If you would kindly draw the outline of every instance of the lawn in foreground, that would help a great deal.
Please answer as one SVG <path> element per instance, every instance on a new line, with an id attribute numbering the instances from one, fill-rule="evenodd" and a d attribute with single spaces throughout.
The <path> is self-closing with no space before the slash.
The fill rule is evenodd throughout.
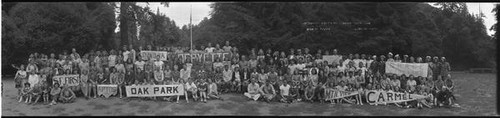
<path id="1" fill-rule="evenodd" d="M 179 104 L 161 101 L 120 99 L 114 97 L 106 99 L 102 98 L 86 100 L 82 98 L 77 99 L 76 103 L 68 104 L 59 104 L 52 106 L 39 104 L 37 105 L 27 105 L 23 103 L 18 103 L 16 99 L 16 90 L 12 78 L 3 78 L 2 81 L 5 89 L 2 98 L 2 116 L 31 116 L 35 115 L 48 116 L 92 116 L 139 115 L 143 115 L 147 116 L 152 115 L 249 115 L 253 116 L 264 115 L 307 115 L 330 116 L 358 115 L 367 116 L 375 116 L 386 115 L 390 116 L 399 115 L 408 116 L 450 115 L 454 116 L 459 115 L 476 115 L 480 116 L 487 115 L 491 116 L 496 115 L 496 74 L 482 74 L 454 73 L 453 75 L 456 87 L 455 93 L 461 108 L 444 108 L 422 109 L 405 109 L 392 106 L 380 106 L 339 104 L 333 105 L 329 104 L 311 103 L 300 103 L 288 104 L 275 102 L 271 103 L 248 101 L 243 95 L 235 94 L 231 94 L 221 95 L 226 101 L 213 100 L 206 103 L 193 102 L 187 103 L 182 99 Z"/>

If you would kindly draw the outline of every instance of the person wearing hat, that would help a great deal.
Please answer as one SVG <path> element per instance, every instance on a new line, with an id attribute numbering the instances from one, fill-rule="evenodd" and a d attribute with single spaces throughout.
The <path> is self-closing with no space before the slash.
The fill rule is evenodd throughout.
<path id="1" fill-rule="evenodd" d="M 450 77 L 449 71 L 451 71 L 451 68 L 449 62 L 447 62 L 445 57 L 441 57 L 441 69 L 440 67 L 441 71 L 440 69 L 441 73 L 440 72 L 441 76 L 446 77 L 450 78 L 448 77 Z"/>
<path id="2" fill-rule="evenodd" d="M 394 58 L 395 63 L 396 62 L 400 62 L 401 64 L 402 61 L 399 55 L 400 54 L 396 54 Z"/>
<path id="3" fill-rule="evenodd" d="M 421 57 L 417 57 L 416 59 L 416 63 L 423 63 L 423 61 Z"/>
<path id="4" fill-rule="evenodd" d="M 393 54 L 390 52 L 389 51 L 387 62 L 394 62 L 396 60 L 394 59 L 393 58 Z"/>
<path id="5" fill-rule="evenodd" d="M 258 85 L 255 81 L 255 79 L 251 79 L 250 82 L 252 82 L 248 85 L 247 90 L 248 91 L 243 94 L 251 100 L 257 101 L 260 97 L 261 95 L 259 91 L 260 91 L 260 88 L 259 83 Z"/>
<path id="6" fill-rule="evenodd" d="M 403 55 L 403 57 L 402 62 L 405 63 L 409 63 L 409 56 L 407 55 Z"/>

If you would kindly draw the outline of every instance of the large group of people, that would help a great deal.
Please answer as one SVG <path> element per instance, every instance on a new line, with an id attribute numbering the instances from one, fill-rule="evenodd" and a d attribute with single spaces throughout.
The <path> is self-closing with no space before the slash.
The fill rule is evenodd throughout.
<path id="1" fill-rule="evenodd" d="M 323 55 L 340 55 L 336 49 L 330 50 L 319 49 L 313 54 L 308 48 L 292 49 L 286 52 L 269 49 L 251 49 L 244 55 L 226 41 L 224 47 L 217 44 L 214 48 L 211 43 L 194 50 L 184 47 L 172 47 L 147 45 L 145 49 L 141 46 L 136 49 L 131 45 L 125 46 L 120 50 L 93 50 L 81 55 L 73 48 L 69 54 L 65 51 L 61 54 L 46 54 L 34 53 L 29 56 L 28 65 L 12 66 L 18 69 L 15 80 L 19 96 L 19 102 L 24 102 L 32 104 L 42 101 L 46 104 L 54 105 L 58 103 L 73 103 L 78 96 L 87 99 L 102 97 L 97 95 L 97 84 L 114 84 L 118 85 L 117 97 L 121 98 L 126 97 L 125 86 L 150 85 L 183 85 L 185 92 L 183 96 L 171 96 L 132 98 L 128 97 L 125 99 L 134 99 L 179 102 L 180 97 L 185 98 L 186 102 L 190 100 L 204 102 L 208 100 L 225 100 L 219 95 L 230 93 L 242 95 L 251 100 L 267 102 L 282 102 L 286 103 L 303 102 L 316 102 L 336 104 L 353 104 L 364 105 L 366 98 L 361 94 L 345 98 L 326 100 L 326 91 L 331 90 L 351 91 L 378 90 L 400 92 L 432 96 L 428 98 L 416 101 L 388 104 L 406 108 L 416 108 L 441 106 L 454 104 L 453 89 L 454 85 L 449 72 L 451 67 L 444 57 L 415 57 L 390 53 L 386 55 L 346 54 L 337 62 L 329 62 L 323 59 Z M 217 57 L 212 60 L 200 60 L 194 61 L 182 59 L 176 56 L 170 57 L 166 60 L 160 60 L 160 57 L 144 59 L 141 55 L 140 51 L 165 51 L 175 53 L 191 53 L 198 52 L 211 53 L 226 52 L 231 54 L 228 60 Z M 408 75 L 389 74 L 385 72 L 385 62 L 418 63 L 428 63 L 430 70 L 427 77 Z M 60 85 L 58 81 L 53 81 L 52 77 L 60 75 L 75 75 L 80 75 L 80 86 Z"/>

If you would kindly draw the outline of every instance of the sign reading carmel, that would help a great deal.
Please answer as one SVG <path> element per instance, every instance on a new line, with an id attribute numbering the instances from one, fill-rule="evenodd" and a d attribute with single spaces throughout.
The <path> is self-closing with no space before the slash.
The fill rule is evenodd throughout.
<path id="1" fill-rule="evenodd" d="M 126 91 L 127 97 L 144 97 L 163 96 L 167 96 L 184 95 L 184 88 L 182 84 L 180 85 L 150 85 L 130 86 L 126 86 Z"/>
<path id="2" fill-rule="evenodd" d="M 409 63 L 391 62 L 386 62 L 386 66 L 385 67 L 386 73 L 397 74 L 395 75 L 400 75 L 404 74 L 408 76 L 408 75 L 412 75 L 416 77 L 418 76 L 427 77 L 428 75 L 428 71 L 429 67 L 427 63 Z"/>
<path id="3" fill-rule="evenodd" d="M 78 86 L 80 82 L 80 78 L 79 75 L 57 75 L 59 76 L 54 76 L 52 81 L 55 82 L 55 81 L 59 82 L 59 83 L 61 86 L 67 84 L 69 86 Z"/>
<path id="4" fill-rule="evenodd" d="M 365 91 L 366 98 L 367 102 L 368 103 L 372 105 L 376 104 L 393 103 L 397 103 L 409 101 L 413 101 L 414 100 L 427 98 L 429 96 L 425 96 L 416 94 L 411 94 L 395 92 L 381 91 L 371 90 L 369 91 Z"/>

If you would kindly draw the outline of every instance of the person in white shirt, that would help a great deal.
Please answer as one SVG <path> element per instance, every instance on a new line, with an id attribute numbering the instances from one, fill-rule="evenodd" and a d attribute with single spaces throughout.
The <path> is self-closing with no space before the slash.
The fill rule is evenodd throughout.
<path id="1" fill-rule="evenodd" d="M 282 99 L 280 101 L 282 102 L 291 103 L 293 99 L 289 94 L 290 85 L 288 84 L 291 82 L 284 82 L 284 84 L 281 84 L 279 88 L 280 90 L 280 94 Z"/>
<path id="2" fill-rule="evenodd" d="M 360 59 L 359 54 L 355 54 L 354 57 L 354 59 L 352 61 L 354 62 L 354 66 L 355 68 L 359 68 L 359 63 L 363 60 Z"/>
<path id="3" fill-rule="evenodd" d="M 157 56 L 156 59 L 155 63 L 154 61 L 155 69 L 158 68 L 160 71 L 163 70 L 164 62 L 160 60 L 160 56 Z"/>
<path id="4" fill-rule="evenodd" d="M 229 52 L 230 52 L 232 48 L 229 43 L 229 41 L 226 41 L 225 44 L 225 46 L 223 46 L 224 51 Z"/>
<path id="5" fill-rule="evenodd" d="M 113 50 L 111 50 L 110 55 L 108 57 L 108 67 L 110 67 L 110 68 L 115 66 L 116 62 L 116 57 L 117 59 L 116 52 Z"/>
<path id="6" fill-rule="evenodd" d="M 227 93 L 229 91 L 231 84 L 231 80 L 233 76 L 233 74 L 232 70 L 229 69 L 229 66 L 225 66 L 223 72 L 223 87 L 221 88 L 224 93 Z"/>
<path id="7" fill-rule="evenodd" d="M 208 45 L 205 49 L 206 52 L 210 53 L 214 52 L 215 48 L 211 46 L 213 45 L 210 43 L 208 43 Z"/>
<path id="8" fill-rule="evenodd" d="M 138 60 L 134 63 L 137 69 L 138 68 L 140 70 L 144 70 L 144 68 L 145 62 L 141 59 L 143 58 L 138 58 Z"/>
<path id="9" fill-rule="evenodd" d="M 128 49 L 127 51 L 127 46 L 125 45 L 123 45 L 123 51 L 122 56 L 123 54 L 123 60 L 124 62 L 128 60 L 127 59 L 129 58 L 130 51 Z"/>
<path id="10" fill-rule="evenodd" d="M 186 82 L 186 87 L 189 95 L 189 92 L 192 96 L 195 102 L 196 100 L 197 102 L 198 96 L 197 94 L 198 90 L 196 84 L 191 80 L 188 80 L 187 84 Z"/>
<path id="11" fill-rule="evenodd" d="M 190 74 L 190 72 L 188 71 L 186 66 L 182 66 L 184 67 L 180 70 L 180 78 L 184 80 L 184 81 L 188 81 Z"/>
<path id="12" fill-rule="evenodd" d="M 247 88 L 248 90 L 248 92 L 245 92 L 244 95 L 250 99 L 254 99 L 252 100 L 257 101 L 260 97 L 261 95 L 259 91 L 260 91 L 260 87 L 259 84 L 256 83 L 255 80 L 252 79 L 250 84 L 249 84 Z"/>

